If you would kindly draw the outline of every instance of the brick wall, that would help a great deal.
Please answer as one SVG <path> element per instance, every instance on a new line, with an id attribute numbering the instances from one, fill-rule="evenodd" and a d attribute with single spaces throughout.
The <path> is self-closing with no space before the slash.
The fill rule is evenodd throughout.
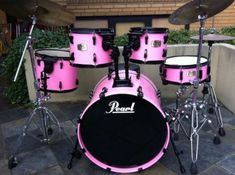
<path id="1" fill-rule="evenodd" d="M 58 3 L 62 5 L 72 12 L 77 16 L 121 16 L 126 15 L 124 16 L 133 15 L 161 15 L 172 14 L 176 9 L 180 7 L 185 3 L 190 0 L 131 0 L 51 0 Z M 220 13 L 214 17 L 214 27 L 219 28 L 226 26 L 230 26 L 235 25 L 235 1 L 231 6 L 224 11 Z M 208 19 L 205 27 L 212 27 L 212 19 Z M 191 25 L 191 29 L 197 29 L 199 24 L 195 23 Z M 171 26 L 171 28 L 179 28 L 179 26 Z"/>

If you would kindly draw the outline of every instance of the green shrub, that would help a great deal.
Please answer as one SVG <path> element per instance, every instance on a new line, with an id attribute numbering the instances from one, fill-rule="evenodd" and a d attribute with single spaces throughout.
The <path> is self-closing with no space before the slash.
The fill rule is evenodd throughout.
<path id="1" fill-rule="evenodd" d="M 25 104 L 29 102 L 29 98 L 27 88 L 27 82 L 26 82 L 24 66 L 22 66 L 19 73 L 18 78 L 16 82 L 12 82 L 15 75 L 25 43 L 26 42 L 27 34 L 24 34 L 14 40 L 12 48 L 8 52 L 7 56 L 2 64 L 2 66 L 5 71 L 3 75 L 8 81 L 8 88 L 4 91 L 4 95 L 10 100 L 12 104 Z M 68 47 L 69 42 L 68 37 L 64 30 L 52 31 L 45 31 L 37 29 L 35 29 L 32 35 L 32 36 L 37 39 L 33 42 L 34 49 L 52 47 Z"/>

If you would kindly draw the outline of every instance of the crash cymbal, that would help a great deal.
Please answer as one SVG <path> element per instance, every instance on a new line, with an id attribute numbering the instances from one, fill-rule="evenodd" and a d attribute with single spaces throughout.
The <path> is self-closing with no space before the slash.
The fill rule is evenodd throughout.
<path id="1" fill-rule="evenodd" d="M 10 15 L 19 19 L 24 19 L 30 16 L 35 15 L 40 23 L 46 24 L 49 25 L 61 26 L 70 25 L 74 23 L 75 19 L 75 15 L 69 12 L 61 6 L 53 2 L 46 0 L 0 0 L 0 9 L 1 9 Z"/>
<path id="2" fill-rule="evenodd" d="M 203 40 L 206 41 L 225 41 L 234 40 L 235 38 L 235 37 L 228 36 L 217 34 L 206 34 L 208 35 L 203 35 Z M 199 40 L 199 35 L 191 37 L 191 39 L 195 40 Z"/>
<path id="3" fill-rule="evenodd" d="M 198 16 L 201 15 L 205 16 L 207 18 L 211 17 L 217 14 L 222 11 L 229 6 L 235 1 L 233 0 L 217 0 L 219 1 L 213 0 L 191 0 L 190 2 L 177 9 L 168 19 L 171 24 L 180 25 L 185 25 L 193 23 L 199 21 Z"/>

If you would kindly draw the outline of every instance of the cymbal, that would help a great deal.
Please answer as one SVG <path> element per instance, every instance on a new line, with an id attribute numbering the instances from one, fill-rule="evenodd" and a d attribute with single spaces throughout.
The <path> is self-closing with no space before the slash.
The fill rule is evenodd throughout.
<path id="1" fill-rule="evenodd" d="M 235 37 L 228 36 L 217 34 L 206 34 L 208 35 L 203 35 L 203 40 L 206 41 L 225 41 L 234 40 L 235 38 Z M 194 40 L 199 40 L 199 35 L 191 37 L 190 38 Z"/>
<path id="2" fill-rule="evenodd" d="M 207 18 L 211 17 L 217 14 L 222 11 L 229 6 L 235 1 L 233 0 L 217 0 L 219 1 L 211 0 L 192 0 L 188 3 L 179 8 L 174 12 L 171 15 L 168 20 L 171 24 L 180 25 L 185 25 L 193 23 L 199 21 L 198 16 L 201 15 L 205 16 Z"/>
<path id="3" fill-rule="evenodd" d="M 0 9 L 1 9 L 7 13 L 12 16 L 20 19 L 24 19 L 30 16 L 35 15 L 40 23 L 47 24 L 47 25 L 64 26 L 73 24 L 75 21 L 75 15 L 74 15 L 58 4 L 55 3 L 47 0 L 0 0 Z"/>

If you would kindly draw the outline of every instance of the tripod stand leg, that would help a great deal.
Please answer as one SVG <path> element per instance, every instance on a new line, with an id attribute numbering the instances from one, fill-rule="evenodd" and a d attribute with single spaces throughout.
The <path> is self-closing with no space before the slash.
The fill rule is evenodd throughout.
<path id="1" fill-rule="evenodd" d="M 191 133 L 190 137 L 191 147 L 191 158 L 192 162 L 190 170 L 192 174 L 197 174 L 198 172 L 196 163 L 198 158 L 198 154 L 199 140 L 198 129 L 197 131 L 198 127 L 198 113 L 196 105 L 197 104 L 193 104 L 192 114 L 191 119 Z"/>
<path id="2" fill-rule="evenodd" d="M 49 120 L 50 118 L 50 122 L 51 121 L 59 128 L 59 132 L 61 132 L 63 137 L 64 137 L 64 138 L 68 143 L 69 144 L 75 145 L 74 144 L 74 143 L 70 137 L 71 136 L 68 136 L 64 130 L 64 129 L 61 125 L 59 121 L 55 115 L 54 116 L 53 112 L 48 109 L 44 107 L 44 111 L 45 110 L 48 117 Z"/>
<path id="3" fill-rule="evenodd" d="M 221 113 L 220 108 L 218 104 L 217 98 L 215 92 L 215 91 L 211 84 L 209 84 L 209 94 L 211 99 L 214 106 L 216 116 L 219 126 L 219 130 L 218 132 L 220 136 L 224 136 L 226 135 L 225 131 L 223 127 L 223 122 Z"/>
<path id="4" fill-rule="evenodd" d="M 67 166 L 68 169 L 71 169 L 72 168 L 72 164 L 74 157 L 78 158 L 79 160 L 82 156 L 82 155 L 80 151 L 78 151 L 78 139 L 77 137 L 75 145 L 71 154 L 71 158 Z"/>
<path id="5" fill-rule="evenodd" d="M 36 111 L 39 109 L 35 108 L 37 109 L 34 109 L 32 113 L 26 122 L 26 123 L 23 128 L 22 133 L 22 135 L 21 133 L 17 140 L 16 147 L 14 148 L 16 148 L 14 152 L 10 157 L 8 161 L 8 168 L 11 169 L 17 166 L 18 164 L 17 158 L 16 155 L 17 155 L 20 148 L 26 135 L 27 135 L 27 131 L 29 127 L 32 122 L 33 118 L 36 113 Z"/>
<path id="6" fill-rule="evenodd" d="M 179 152 L 174 142 L 174 138 L 173 140 L 172 135 L 170 135 L 170 139 L 172 146 L 174 152 L 178 162 L 180 169 L 181 173 L 185 173 L 186 171 L 183 165 L 179 156 L 179 155 L 183 153 L 181 152 Z"/>

